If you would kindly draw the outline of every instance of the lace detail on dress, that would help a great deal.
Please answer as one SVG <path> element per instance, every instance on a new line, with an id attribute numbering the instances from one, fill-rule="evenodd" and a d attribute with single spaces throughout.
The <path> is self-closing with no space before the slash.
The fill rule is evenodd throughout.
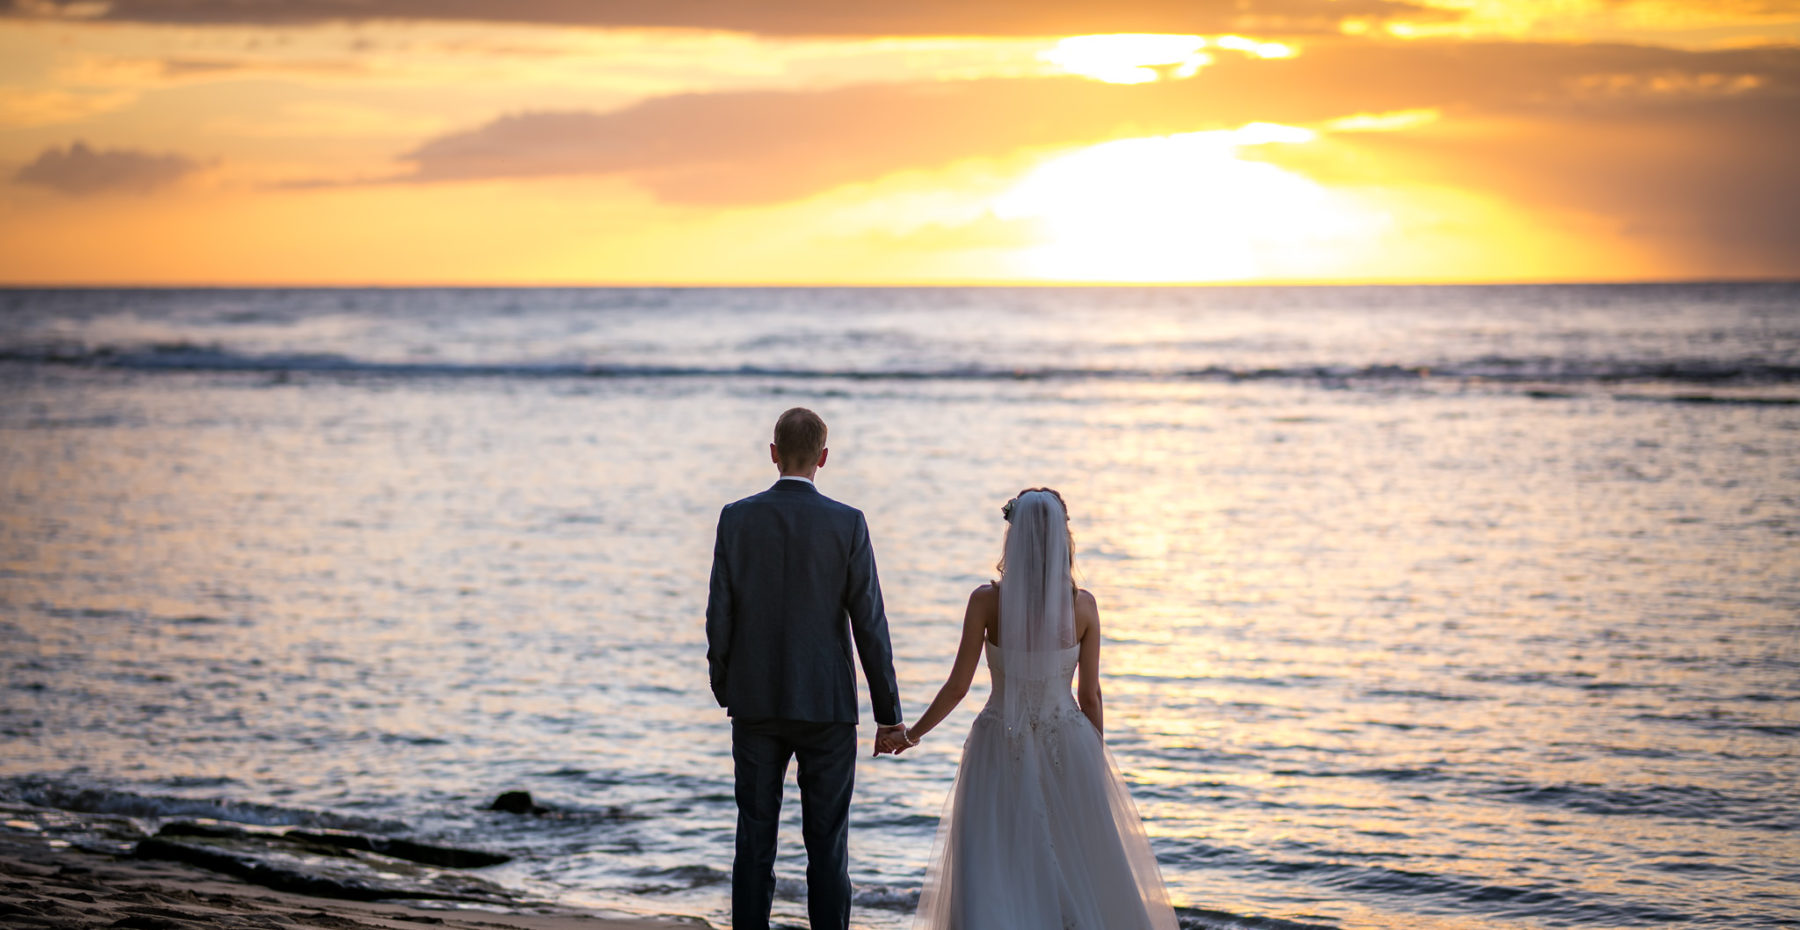
<path id="1" fill-rule="evenodd" d="M 1058 773 L 1063 769 L 1066 727 L 1086 721 L 1068 687 L 1078 661 L 1078 646 L 1064 651 L 1058 678 L 1039 682 L 1016 682 L 1013 694 L 1025 703 L 1021 725 L 1005 728 L 1010 758 L 1016 763 L 1022 762 L 1029 742 L 1040 743 L 1045 757 Z M 1005 649 L 988 644 L 988 662 L 993 683 L 993 695 L 979 716 L 995 718 L 1004 726 L 1006 718 L 999 708 L 996 697 L 1005 685 Z"/>

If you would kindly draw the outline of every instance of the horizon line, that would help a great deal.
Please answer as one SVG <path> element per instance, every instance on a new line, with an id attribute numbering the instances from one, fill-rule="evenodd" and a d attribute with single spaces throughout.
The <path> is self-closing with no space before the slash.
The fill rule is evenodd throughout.
<path id="1" fill-rule="evenodd" d="M 1739 276 L 1603 278 L 1489 279 L 1448 280 L 1430 279 L 1265 279 L 1181 281 L 1113 281 L 1014 279 L 840 282 L 803 281 L 719 282 L 618 281 L 606 282 L 494 282 L 472 281 L 343 282 L 221 281 L 199 282 L 0 282 L 0 290 L 353 290 L 651 289 L 954 289 L 1004 288 L 1181 289 L 1269 287 L 1451 287 L 1681 285 L 1734 284 L 1800 284 L 1800 274 L 1792 276 Z"/>

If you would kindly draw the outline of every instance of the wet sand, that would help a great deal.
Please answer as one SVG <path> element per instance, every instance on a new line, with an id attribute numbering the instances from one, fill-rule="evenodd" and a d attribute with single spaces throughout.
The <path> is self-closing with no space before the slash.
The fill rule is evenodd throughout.
<path id="1" fill-rule="evenodd" d="M 0 927 L 75 930 L 106 927 L 128 930 L 302 930 L 309 927 L 330 930 L 414 930 L 425 925 L 459 930 L 703 930 L 711 925 L 691 917 L 645 917 L 587 912 L 547 905 L 531 905 L 529 911 L 427 909 L 398 903 L 343 901 L 280 892 L 179 863 L 122 857 L 53 844 L 47 838 L 0 833 Z"/>

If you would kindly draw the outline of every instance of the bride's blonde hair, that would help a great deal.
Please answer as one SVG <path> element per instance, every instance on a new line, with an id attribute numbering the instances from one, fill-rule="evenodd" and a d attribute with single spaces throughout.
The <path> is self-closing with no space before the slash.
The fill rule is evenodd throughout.
<path id="1" fill-rule="evenodd" d="M 1002 508 L 1002 513 L 1007 522 L 1007 529 L 1002 540 L 1002 554 L 996 565 L 996 570 L 1003 579 L 1007 569 L 1006 554 L 1007 545 L 1012 529 L 1011 519 L 1013 509 L 1019 498 L 1031 493 L 1046 493 L 1055 498 L 1064 515 L 1068 557 L 1068 565 L 1072 596 L 1079 592 L 1079 586 L 1075 579 L 1073 556 L 1075 548 L 1067 506 L 1059 492 L 1052 488 L 1044 487 L 1022 489 L 1014 498 L 1007 501 Z"/>

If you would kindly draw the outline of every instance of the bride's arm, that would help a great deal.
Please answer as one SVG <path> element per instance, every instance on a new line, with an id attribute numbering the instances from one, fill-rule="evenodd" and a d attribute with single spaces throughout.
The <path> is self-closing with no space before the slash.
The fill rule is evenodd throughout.
<path id="1" fill-rule="evenodd" d="M 1104 735 L 1104 714 L 1099 672 L 1099 661 L 1101 634 L 1097 602 L 1087 590 L 1080 590 L 1076 600 L 1076 622 L 1081 632 L 1078 665 L 1077 700 L 1080 708 L 1099 734 Z"/>
<path id="2" fill-rule="evenodd" d="M 964 698 L 969 688 L 986 639 L 986 631 L 997 610 L 997 598 L 992 585 L 983 585 L 972 592 L 967 606 L 959 645 L 950 675 L 926 711 L 907 732 L 909 742 L 916 742 L 944 719 Z"/>

